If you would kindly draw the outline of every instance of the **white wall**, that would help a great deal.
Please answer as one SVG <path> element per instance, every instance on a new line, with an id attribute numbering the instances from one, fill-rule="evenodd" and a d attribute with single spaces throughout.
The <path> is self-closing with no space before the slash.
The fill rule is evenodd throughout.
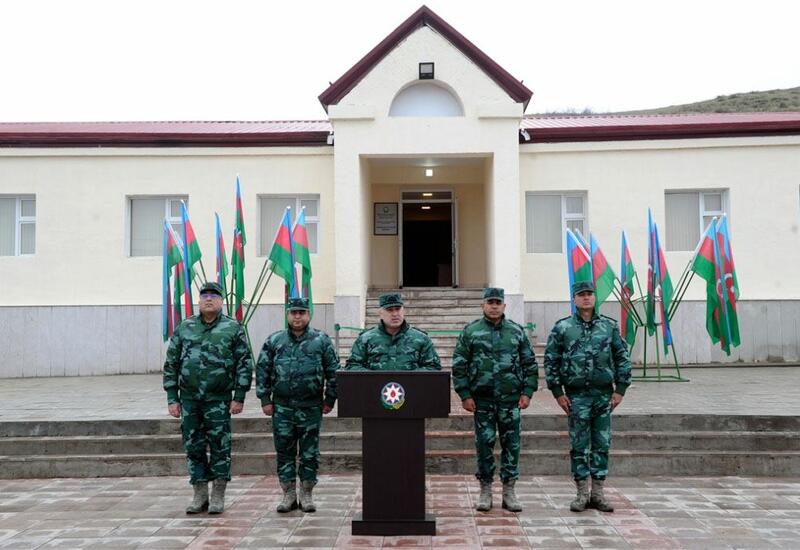
<path id="1" fill-rule="evenodd" d="M 0 257 L 0 305 L 128 305 L 161 304 L 161 257 L 129 257 L 127 253 L 129 195 L 188 195 L 191 219 L 201 247 L 207 275 L 213 277 L 215 257 L 214 236 L 214 210 L 221 216 L 226 247 L 230 253 L 235 211 L 235 176 L 240 174 L 247 233 L 245 284 L 251 289 L 266 258 L 256 256 L 258 240 L 258 194 L 320 194 L 320 254 L 312 256 L 314 300 L 331 304 L 335 286 L 334 256 L 333 153 L 330 147 L 301 148 L 191 149 L 0 149 L 0 194 L 36 194 L 36 254 L 28 257 Z M 282 285 L 277 281 L 271 282 L 263 302 L 283 303 Z"/>
<path id="2" fill-rule="evenodd" d="M 647 274 L 647 208 L 651 207 L 664 244 L 664 193 L 668 190 L 686 190 L 727 189 L 732 242 L 742 300 L 779 300 L 800 298 L 800 256 L 794 252 L 800 250 L 800 136 L 770 137 L 522 145 L 520 156 L 520 200 L 523 217 L 526 191 L 586 191 L 588 195 L 588 227 L 596 236 L 615 272 L 620 268 L 620 230 L 626 229 L 634 262 L 643 285 Z M 521 225 L 522 285 L 526 301 L 563 301 L 569 299 L 565 254 L 529 254 L 525 252 L 525 218 Z M 691 252 L 666 252 L 666 259 L 675 285 L 691 256 Z M 685 299 L 703 300 L 705 296 L 704 282 L 694 279 Z"/>

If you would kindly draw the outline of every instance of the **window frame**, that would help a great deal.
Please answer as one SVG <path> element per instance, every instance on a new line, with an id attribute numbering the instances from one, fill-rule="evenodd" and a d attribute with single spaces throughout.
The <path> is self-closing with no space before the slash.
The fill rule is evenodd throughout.
<path id="1" fill-rule="evenodd" d="M 36 232 L 36 213 L 32 216 L 22 216 L 22 201 L 29 200 L 36 202 L 36 194 L 30 194 L 15 195 L 11 194 L 7 195 L 2 194 L 0 198 L 9 199 L 14 199 L 15 203 L 14 208 L 14 254 L 7 257 L 30 257 L 36 255 L 36 238 L 34 233 L 34 251 L 31 253 L 22 253 L 21 246 L 22 237 L 21 233 L 22 225 L 33 225 Z"/>
<path id="2" fill-rule="evenodd" d="M 564 254 L 564 238 L 560 239 L 560 250 L 551 252 L 539 252 L 532 250 L 533 246 L 533 242 L 530 243 L 530 248 L 527 239 L 528 218 L 527 213 L 528 210 L 527 203 L 529 197 L 540 196 L 559 196 L 561 200 L 561 236 L 565 235 L 568 221 L 583 221 L 583 229 L 582 234 L 586 239 L 589 233 L 588 198 L 588 191 L 557 191 L 526 191 L 525 196 L 525 202 L 526 254 Z M 583 211 L 581 215 L 567 213 L 567 198 L 580 198 L 582 201 Z"/>
<path id="3" fill-rule="evenodd" d="M 320 228 L 321 224 L 320 220 L 321 208 L 321 194 L 317 193 L 303 193 L 299 194 L 285 193 L 267 193 L 257 195 L 258 209 L 258 221 L 259 227 L 258 233 L 259 239 L 257 251 L 257 257 L 267 257 L 271 251 L 268 250 L 262 251 L 264 243 L 261 241 L 262 205 L 262 199 L 292 199 L 296 202 L 293 207 L 293 212 L 298 212 L 302 206 L 302 201 L 316 201 L 317 211 L 317 215 L 313 216 L 306 213 L 306 225 L 315 224 L 317 229 L 317 249 L 314 253 L 309 249 L 309 254 L 314 257 L 320 254 L 322 238 Z"/>
<path id="4" fill-rule="evenodd" d="M 164 194 L 144 195 L 138 194 L 136 195 L 128 195 L 126 198 L 126 209 L 127 215 L 125 249 L 125 255 L 129 258 L 149 258 L 160 257 L 164 251 L 154 255 L 132 255 L 132 243 L 133 233 L 132 229 L 133 223 L 133 201 L 144 199 L 164 199 L 164 217 L 171 226 L 177 223 L 182 223 L 182 216 L 171 216 L 171 204 L 173 201 L 184 202 L 188 208 L 189 200 L 189 195 L 168 195 Z"/>
<path id="5" fill-rule="evenodd" d="M 704 219 L 707 217 L 714 217 L 721 218 L 724 214 L 728 219 L 730 225 L 729 188 L 725 188 L 713 189 L 709 188 L 701 189 L 693 188 L 695 189 L 668 189 L 664 191 L 664 204 L 665 208 L 664 213 L 667 217 L 666 206 L 666 195 L 673 194 L 689 194 L 694 193 L 698 194 L 698 219 L 697 217 L 699 239 L 702 237 L 707 227 Z M 706 210 L 706 195 L 720 195 L 720 202 L 721 210 Z M 666 245 L 666 235 L 665 233 L 663 244 L 665 248 L 665 252 L 690 252 L 693 250 L 667 250 Z M 666 232 L 666 222 L 663 230 Z"/>

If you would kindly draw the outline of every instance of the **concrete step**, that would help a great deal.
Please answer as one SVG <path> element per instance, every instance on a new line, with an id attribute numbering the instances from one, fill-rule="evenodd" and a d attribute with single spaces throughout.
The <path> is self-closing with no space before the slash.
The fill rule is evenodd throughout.
<path id="1" fill-rule="evenodd" d="M 800 475 L 800 451 L 745 451 L 671 450 L 623 451 L 611 450 L 611 462 L 614 475 L 621 476 L 663 475 L 666 471 L 671 475 L 737 476 L 757 476 L 792 477 Z M 116 455 L 45 455 L 0 457 L 0 479 L 71 477 L 113 477 L 186 475 L 186 466 L 184 453 L 166 453 L 149 455 L 136 454 Z M 520 454 L 520 470 L 522 475 L 569 475 L 569 460 L 566 450 L 522 450 Z M 426 471 L 432 474 L 454 474 L 469 475 L 475 472 L 475 455 L 473 450 L 426 451 Z M 274 475 L 276 468 L 275 453 L 257 453 L 235 452 L 232 461 L 234 474 Z M 320 469 L 322 473 L 352 472 L 361 470 L 361 454 L 356 451 L 334 451 L 321 454 Z"/>
<path id="2" fill-rule="evenodd" d="M 684 450 L 733 451 L 800 451 L 800 432 L 724 432 L 716 431 L 694 432 L 664 432 L 616 431 L 613 435 L 613 448 L 618 451 Z M 183 452 L 180 433 L 166 435 L 35 437 L 0 438 L 0 456 L 89 455 L 103 455 L 110 456 L 134 454 L 147 455 Z M 474 434 L 472 430 L 458 431 L 431 431 L 426 434 L 427 450 L 474 450 Z M 551 450 L 563 450 L 569 447 L 568 433 L 564 431 L 522 431 L 522 449 Z M 275 451 L 271 428 L 262 432 L 234 433 L 233 451 L 266 453 Z M 322 431 L 320 438 L 321 453 L 340 451 L 361 451 L 361 435 L 359 431 L 337 432 Z"/>
<path id="3" fill-rule="evenodd" d="M 418 298 L 427 299 L 436 299 L 440 297 L 464 299 L 481 300 L 482 296 L 482 288 L 461 288 L 439 287 L 429 287 L 425 288 L 417 287 L 407 287 L 402 289 L 392 288 L 373 288 L 368 290 L 367 295 L 367 299 L 372 299 L 377 301 L 380 295 L 388 293 L 400 293 L 405 301 L 413 300 Z"/>

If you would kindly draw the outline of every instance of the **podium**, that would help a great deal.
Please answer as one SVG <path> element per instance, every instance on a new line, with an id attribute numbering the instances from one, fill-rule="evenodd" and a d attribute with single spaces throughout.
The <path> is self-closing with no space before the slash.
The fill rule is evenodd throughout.
<path id="1" fill-rule="evenodd" d="M 337 371 L 338 417 L 362 417 L 362 461 L 363 511 L 355 515 L 352 524 L 352 535 L 436 535 L 435 516 L 425 513 L 425 418 L 448 417 L 450 410 L 450 372 L 432 371 Z"/>

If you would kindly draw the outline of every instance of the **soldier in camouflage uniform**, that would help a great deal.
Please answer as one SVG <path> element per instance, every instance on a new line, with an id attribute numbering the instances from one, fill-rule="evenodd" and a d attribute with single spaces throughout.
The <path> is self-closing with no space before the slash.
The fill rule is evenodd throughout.
<path id="1" fill-rule="evenodd" d="M 528 338 L 523 327 L 505 317 L 504 289 L 500 288 L 485 288 L 483 294 L 483 316 L 467 325 L 459 336 L 453 356 L 452 370 L 454 389 L 461 399 L 464 409 L 474 414 L 477 467 L 476 476 L 480 483 L 481 490 L 476 510 L 487 511 L 492 508 L 492 486 L 495 470 L 493 451 L 498 431 L 501 445 L 500 478 L 503 484 L 502 507 L 515 512 L 523 510 L 513 489 L 519 476 L 518 465 L 520 449 L 520 410 L 528 407 L 532 396 L 538 386 L 538 366 Z"/>
<path id="2" fill-rule="evenodd" d="M 544 361 L 547 384 L 560 406 L 569 416 L 571 470 L 577 489 L 577 497 L 570 505 L 571 511 L 580 512 L 591 506 L 603 512 L 613 512 L 613 506 L 605 499 L 603 487 L 608 471 L 608 456 L 611 440 L 611 413 L 620 404 L 631 381 L 631 369 L 627 346 L 621 336 L 615 320 L 596 314 L 593 283 L 580 281 L 572 285 L 572 293 L 576 311 L 573 315 L 558 321 L 549 336 Z M 591 497 L 589 494 L 588 479 L 592 476 Z"/>
<path id="3" fill-rule="evenodd" d="M 312 498 L 312 491 L 317 482 L 317 474 L 319 463 L 319 438 L 322 415 L 330 413 L 336 401 L 336 385 L 335 372 L 340 364 L 330 338 L 323 332 L 310 327 L 309 303 L 307 299 L 291 298 L 287 310 L 288 328 L 274 333 L 266 339 L 256 364 L 257 395 L 260 399 L 264 414 L 272 417 L 274 443 L 276 451 L 278 476 L 284 495 L 277 508 L 278 513 L 289 512 L 297 507 L 296 476 L 301 482 L 299 505 L 304 512 L 313 512 L 317 510 Z M 295 465 L 299 446 L 299 468 Z"/>
<path id="4" fill-rule="evenodd" d="M 222 288 L 211 281 L 200 288 L 199 313 L 184 320 L 175 330 L 169 344 L 163 369 L 163 386 L 167 394 L 169 415 L 182 418 L 182 435 L 194 497 L 186 510 L 186 514 L 196 514 L 206 509 L 213 514 L 223 513 L 226 483 L 231 480 L 231 414 L 239 414 L 242 410 L 246 392 L 250 389 L 253 365 L 244 329 L 238 322 L 222 314 Z M 208 481 L 213 481 L 213 489 L 209 503 Z M 210 450 L 210 460 L 206 453 L 207 446 Z"/>
<path id="5" fill-rule="evenodd" d="M 431 340 L 425 332 L 410 326 L 404 319 L 405 312 L 400 294 L 384 294 L 379 297 L 380 316 L 381 320 L 378 326 L 364 331 L 356 338 L 345 367 L 346 370 L 441 370 L 440 360 L 434 348 Z"/>

